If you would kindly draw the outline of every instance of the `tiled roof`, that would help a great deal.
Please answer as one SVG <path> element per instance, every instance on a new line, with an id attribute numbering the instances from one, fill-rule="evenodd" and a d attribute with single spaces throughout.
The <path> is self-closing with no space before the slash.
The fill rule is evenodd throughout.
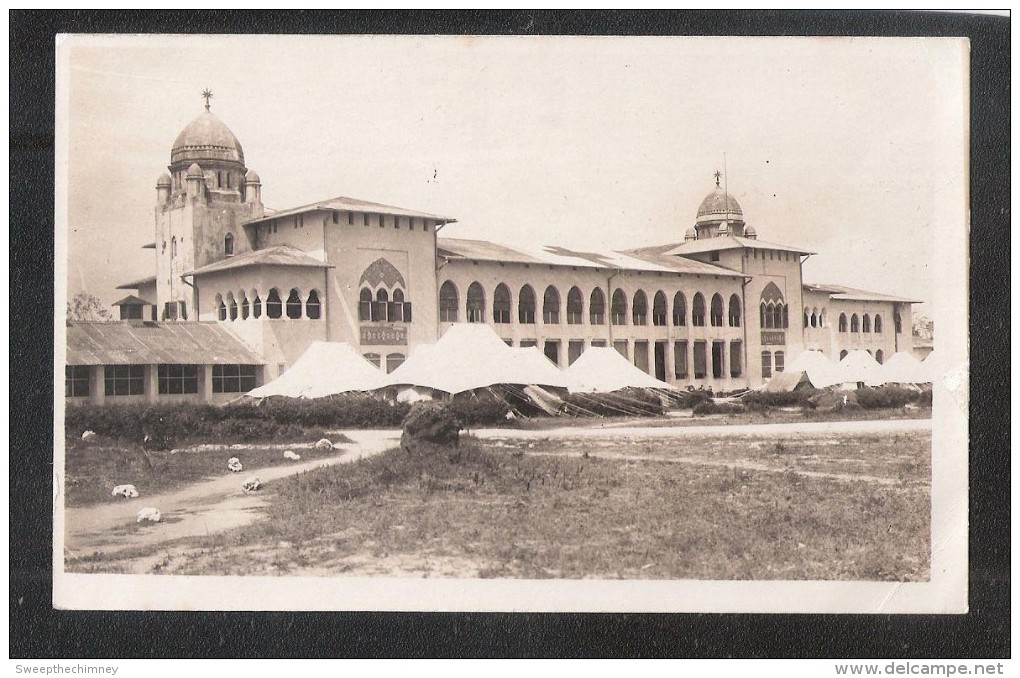
<path id="1" fill-rule="evenodd" d="M 144 286 L 152 285 L 156 283 L 156 276 L 151 276 L 117 286 L 116 289 L 137 289 Z"/>
<path id="2" fill-rule="evenodd" d="M 245 222 L 245 225 L 255 224 L 286 216 L 318 210 L 329 210 L 391 215 L 430 219 L 446 223 L 456 223 L 455 219 L 418 211 L 341 196 L 293 208 L 265 213 L 263 217 Z"/>
<path id="3" fill-rule="evenodd" d="M 118 322 L 73 322 L 67 324 L 67 365 L 144 364 L 265 364 L 263 360 L 224 327 L 214 322 L 169 322 L 122 321 Z"/>
<path id="4" fill-rule="evenodd" d="M 114 306 L 139 305 L 152 305 L 152 302 L 140 298 L 134 295 L 129 295 L 111 304 Z"/>
<path id="5" fill-rule="evenodd" d="M 593 268 L 612 270 L 626 270 L 702 274 L 706 275 L 743 276 L 735 271 L 705 263 L 674 257 L 664 256 L 654 248 L 624 251 L 585 251 L 556 246 L 521 247 L 504 245 L 487 241 L 450 238 L 438 238 L 437 243 L 437 254 L 452 259 L 461 259 Z"/>
<path id="6" fill-rule="evenodd" d="M 803 288 L 810 291 L 828 293 L 832 299 L 855 301 L 881 301 L 901 303 L 923 303 L 919 300 L 901 297 L 852 288 L 840 285 L 828 284 L 810 284 L 804 283 Z"/>
<path id="7" fill-rule="evenodd" d="M 289 246 L 274 246 L 228 257 L 183 274 L 186 275 L 200 275 L 234 269 L 257 266 L 282 266 L 331 268 L 332 266 L 302 251 Z"/>
<path id="8" fill-rule="evenodd" d="M 668 255 L 685 255 L 731 249 L 741 249 L 745 248 L 768 249 L 793 252 L 800 254 L 816 254 L 806 249 L 759 240 L 735 236 L 727 236 L 723 237 L 705 238 L 680 244 L 664 253 Z"/>

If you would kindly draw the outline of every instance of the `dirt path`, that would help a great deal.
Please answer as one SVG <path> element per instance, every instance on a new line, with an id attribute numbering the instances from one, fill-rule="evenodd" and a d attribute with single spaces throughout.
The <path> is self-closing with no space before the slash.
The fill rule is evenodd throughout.
<path id="1" fill-rule="evenodd" d="M 767 424 L 743 424 L 719 426 L 708 426 L 606 427 L 594 424 L 590 427 L 567 427 L 543 430 L 507 429 L 480 429 L 470 432 L 476 437 L 482 439 L 544 439 L 567 438 L 633 437 L 650 438 L 719 437 L 808 436 L 823 437 L 830 434 L 859 434 L 896 433 L 916 431 L 931 431 L 932 421 L 928 419 L 903 419 L 899 420 L 881 420 L 822 422 L 806 422 Z"/>
<path id="2" fill-rule="evenodd" d="M 352 443 L 341 445 L 346 451 L 338 456 L 295 464 L 261 469 L 249 473 L 233 474 L 199 482 L 177 491 L 114 503 L 64 509 L 65 554 L 72 556 L 149 546 L 186 537 L 206 535 L 246 525 L 256 518 L 255 510 L 266 505 L 258 493 L 244 494 L 240 484 L 251 475 L 257 476 L 263 484 L 291 475 L 325 466 L 347 463 L 379 453 L 399 444 L 400 430 L 366 430 L 346 432 Z M 135 524 L 137 512 L 143 507 L 156 507 L 162 514 L 162 522 Z"/>

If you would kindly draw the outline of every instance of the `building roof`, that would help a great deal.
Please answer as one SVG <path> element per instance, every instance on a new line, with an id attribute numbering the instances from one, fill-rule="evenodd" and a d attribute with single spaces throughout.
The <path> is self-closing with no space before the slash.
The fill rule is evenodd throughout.
<path id="1" fill-rule="evenodd" d="M 152 275 L 132 282 L 122 284 L 117 286 L 116 289 L 137 289 L 144 286 L 153 285 L 156 283 L 156 276 Z"/>
<path id="2" fill-rule="evenodd" d="M 332 268 L 333 266 L 313 257 L 302 251 L 289 246 L 274 246 L 266 248 L 231 256 L 206 265 L 192 271 L 184 273 L 184 275 L 199 275 L 241 268 L 260 266 L 278 266 Z"/>
<path id="3" fill-rule="evenodd" d="M 118 322 L 72 322 L 67 324 L 67 365 L 144 364 L 265 364 L 263 360 L 220 324 L 213 322 L 169 322 L 122 321 Z"/>
<path id="4" fill-rule="evenodd" d="M 664 256 L 655 248 L 623 251 L 580 251 L 557 246 L 513 247 L 487 241 L 451 238 L 439 238 L 437 242 L 437 254 L 452 259 L 462 259 L 529 264 L 581 267 L 614 270 L 625 270 L 731 276 L 743 276 L 732 270 L 709 264 L 681 258 Z"/>
<path id="5" fill-rule="evenodd" d="M 716 237 L 700 239 L 683 243 L 664 253 L 668 255 L 677 255 L 681 256 L 730 249 L 768 249 L 791 252 L 799 254 L 816 254 L 807 249 L 774 243 L 761 240 L 735 236 Z"/>
<path id="6" fill-rule="evenodd" d="M 114 306 L 143 305 L 153 305 L 148 301 L 140 298 L 134 295 L 129 295 L 111 304 Z"/>
<path id="7" fill-rule="evenodd" d="M 923 303 L 919 300 L 856 289 L 840 285 L 826 284 L 810 284 L 804 283 L 803 288 L 810 291 L 828 293 L 832 299 L 854 301 L 881 301 L 903 303 Z"/>
<path id="8" fill-rule="evenodd" d="M 456 219 L 418 211 L 347 197 L 340 196 L 309 204 L 284 210 L 268 212 L 262 217 L 245 222 L 246 226 L 296 214 L 319 210 L 356 212 L 402 216 L 435 220 L 446 223 L 455 223 Z"/>

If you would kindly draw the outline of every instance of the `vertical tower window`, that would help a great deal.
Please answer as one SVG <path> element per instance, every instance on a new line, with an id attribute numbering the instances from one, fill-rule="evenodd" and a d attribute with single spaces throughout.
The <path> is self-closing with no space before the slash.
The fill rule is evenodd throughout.
<path id="1" fill-rule="evenodd" d="M 469 286 L 466 297 L 466 306 L 467 322 L 472 323 L 485 323 L 484 317 L 485 303 L 484 291 L 480 283 L 476 281 Z"/>
<path id="2" fill-rule="evenodd" d="M 589 308 L 589 314 L 590 324 L 595 325 L 603 325 L 605 322 L 605 298 L 603 293 L 598 287 L 591 292 Z"/>
<path id="3" fill-rule="evenodd" d="M 231 233 L 227 233 L 224 238 L 224 256 L 232 256 L 234 253 L 234 238 Z"/>
<path id="4" fill-rule="evenodd" d="M 439 296 L 440 316 L 440 321 L 447 322 L 458 322 L 458 316 L 459 297 L 457 289 L 451 281 L 445 281 L 441 287 Z"/>
<path id="5" fill-rule="evenodd" d="M 536 300 L 534 290 L 528 285 L 524 285 L 519 292 L 519 323 L 524 324 L 535 324 Z"/>
<path id="6" fill-rule="evenodd" d="M 614 325 L 625 325 L 627 322 L 627 300 L 626 296 L 622 290 L 618 288 L 613 293 L 611 305 L 611 323 Z"/>
<path id="7" fill-rule="evenodd" d="M 493 303 L 493 322 L 499 324 L 509 324 L 511 321 L 511 311 L 512 303 L 509 288 L 501 282 L 496 288 L 494 292 Z"/>
<path id="8" fill-rule="evenodd" d="M 290 291 L 286 305 L 286 309 L 287 317 L 291 319 L 299 319 L 302 315 L 302 303 L 299 291 L 295 288 Z"/>
<path id="9" fill-rule="evenodd" d="M 321 305 L 317 291 L 313 289 L 309 293 L 306 304 L 306 314 L 309 319 L 319 319 L 321 315 Z"/>
<path id="10" fill-rule="evenodd" d="M 268 295 L 266 303 L 266 315 L 271 319 L 278 319 L 282 317 L 283 313 L 283 305 L 277 289 L 272 287 Z"/>
<path id="11" fill-rule="evenodd" d="M 543 301 L 543 322 L 546 324 L 558 324 L 560 320 L 560 297 L 558 291 L 554 286 L 550 285 L 545 290 Z"/>

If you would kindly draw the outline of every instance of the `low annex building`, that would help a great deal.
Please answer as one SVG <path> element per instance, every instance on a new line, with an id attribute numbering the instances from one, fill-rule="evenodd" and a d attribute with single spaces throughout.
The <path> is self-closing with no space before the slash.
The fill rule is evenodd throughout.
<path id="1" fill-rule="evenodd" d="M 612 347 L 639 369 L 674 386 L 729 390 L 758 386 L 805 350 L 816 350 L 837 361 L 856 348 L 867 351 L 877 360 L 911 348 L 911 300 L 834 285 L 805 284 L 801 275 L 806 249 L 761 240 L 734 197 L 716 181 L 680 241 L 622 251 L 581 251 L 555 246 L 520 247 L 479 240 L 438 237 L 453 218 L 340 196 L 282 211 L 264 208 L 260 175 L 246 166 L 240 142 L 206 105 L 206 110 L 183 129 L 172 146 L 168 168 L 156 181 L 155 240 L 144 247 L 155 251 L 155 275 L 118 286 L 134 293 L 119 301 L 122 322 L 102 324 L 71 323 L 68 327 L 66 393 L 69 402 L 175 398 L 216 400 L 231 392 L 217 386 L 217 375 L 243 371 L 244 392 L 280 375 L 316 341 L 345 342 L 383 373 L 391 373 L 422 346 L 434 344 L 453 323 L 486 323 L 510 347 L 538 347 L 557 367 L 567 368 L 589 347 Z M 130 358 L 116 347 L 129 336 L 145 343 L 158 336 L 160 340 Z M 192 349 L 174 349 L 178 340 Z"/>

